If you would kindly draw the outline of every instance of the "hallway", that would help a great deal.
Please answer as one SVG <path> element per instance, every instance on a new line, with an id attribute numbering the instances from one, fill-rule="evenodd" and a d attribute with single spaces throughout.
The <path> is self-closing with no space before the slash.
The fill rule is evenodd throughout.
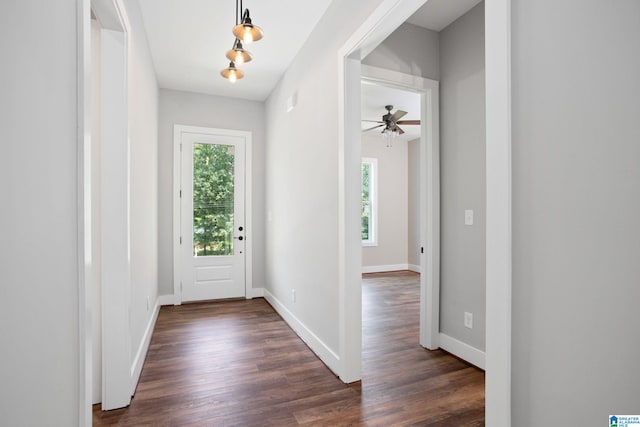
<path id="1" fill-rule="evenodd" d="M 484 373 L 442 351 L 429 352 L 418 346 L 418 275 L 410 272 L 381 273 L 363 276 L 363 382 L 346 386 L 315 356 L 263 299 L 225 301 L 165 307 L 161 309 L 138 388 L 129 408 L 102 413 L 98 406 L 94 407 L 94 425 L 213 426 L 268 426 L 322 425 L 331 426 L 364 425 L 380 426 L 401 425 L 441 425 L 474 426 L 484 425 Z"/>

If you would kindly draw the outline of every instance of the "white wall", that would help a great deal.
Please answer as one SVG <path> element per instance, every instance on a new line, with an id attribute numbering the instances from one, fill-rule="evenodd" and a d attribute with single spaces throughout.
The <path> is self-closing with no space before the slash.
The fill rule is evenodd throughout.
<path id="1" fill-rule="evenodd" d="M 408 23 L 404 23 L 398 28 L 363 60 L 363 64 L 374 66 L 434 80 L 440 80 L 439 48 L 439 33 Z"/>
<path id="2" fill-rule="evenodd" d="M 158 200 L 159 214 L 158 243 L 159 263 L 160 295 L 173 295 L 173 220 L 172 216 L 173 208 L 173 126 L 176 124 L 251 131 L 253 135 L 252 141 L 253 149 L 252 191 L 253 223 L 252 247 L 253 251 L 253 288 L 260 288 L 264 286 L 264 231 L 265 213 L 264 209 L 265 139 L 265 116 L 264 103 L 253 101 L 162 89 L 160 93 L 159 120 L 158 176 L 159 194 Z"/>
<path id="3" fill-rule="evenodd" d="M 387 147 L 385 139 L 367 136 L 362 136 L 362 157 L 370 157 L 378 159 L 378 200 L 378 246 L 362 246 L 363 271 L 373 272 L 376 266 L 381 267 L 408 264 L 408 184 L 407 153 L 408 149 L 406 141 L 394 141 L 392 147 Z"/>
<path id="4" fill-rule="evenodd" d="M 514 425 L 525 427 L 547 425 L 606 425 L 609 414 L 638 414 L 640 410 L 640 347 L 638 309 L 640 298 L 640 230 L 637 213 L 640 209 L 640 101 L 640 1 L 620 0 L 613 3 L 592 0 L 532 1 L 513 0 L 512 44 L 513 132 L 513 266 L 512 393 Z"/>
<path id="5" fill-rule="evenodd" d="M 408 199 L 407 224 L 408 231 L 407 246 L 407 261 L 412 269 L 420 268 L 420 202 L 419 198 L 420 194 L 420 160 L 419 156 L 420 148 L 420 139 L 407 142 L 407 149 Z"/>
<path id="6" fill-rule="evenodd" d="M 338 353 L 338 236 L 338 139 L 337 126 L 330 125 L 338 120 L 338 50 L 356 28 L 381 1 L 377 0 L 358 1 L 339 0 L 333 2 L 266 102 L 267 143 L 266 160 L 266 288 L 329 349 Z M 287 98 L 298 92 L 298 106 L 288 114 L 285 108 Z M 291 288 L 297 289 L 297 303 L 292 303 Z"/>
<path id="7" fill-rule="evenodd" d="M 3 426 L 79 425 L 78 261 L 77 169 L 76 52 L 76 2 L 71 0 L 48 2 L 26 0 L 0 3 L 0 51 L 3 61 L 0 72 L 0 140 L 3 148 L 0 157 L 0 179 L 3 184 L 0 193 L 0 297 L 4 303 L 0 315 L 0 340 L 2 347 L 0 354 L 0 412 Z"/>
<path id="8" fill-rule="evenodd" d="M 131 318 L 131 352 L 132 363 L 136 362 L 135 357 L 141 350 L 147 329 L 152 318 L 158 292 L 158 121 L 158 86 L 145 32 L 141 14 L 137 0 L 127 0 L 126 6 L 130 24 L 128 65 L 129 134 L 130 142 L 130 210 L 131 282 L 130 312 Z"/>
<path id="9" fill-rule="evenodd" d="M 440 111 L 441 211 L 441 263 L 440 267 L 441 287 L 440 328 L 443 333 L 483 351 L 485 346 L 485 250 L 486 242 L 485 213 L 486 209 L 485 146 L 484 3 L 481 3 L 440 32 L 440 56 L 441 72 L 440 91 L 441 107 Z M 465 225 L 464 214 L 468 208 L 474 211 L 474 222 L 473 226 Z M 473 329 L 466 328 L 463 321 L 465 312 L 473 313 Z"/>

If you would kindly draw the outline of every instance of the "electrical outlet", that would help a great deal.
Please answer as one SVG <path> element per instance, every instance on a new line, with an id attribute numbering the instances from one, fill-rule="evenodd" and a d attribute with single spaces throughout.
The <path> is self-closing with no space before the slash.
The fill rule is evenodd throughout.
<path id="1" fill-rule="evenodd" d="M 465 225 L 473 225 L 474 219 L 474 214 L 473 210 L 465 210 Z"/>
<path id="2" fill-rule="evenodd" d="M 465 312 L 464 315 L 464 326 L 470 329 L 474 328 L 473 327 L 473 314 L 469 312 Z"/>
<path id="3" fill-rule="evenodd" d="M 293 289 L 291 290 L 292 302 L 294 302 L 295 304 L 296 300 L 296 293 L 295 289 Z"/>

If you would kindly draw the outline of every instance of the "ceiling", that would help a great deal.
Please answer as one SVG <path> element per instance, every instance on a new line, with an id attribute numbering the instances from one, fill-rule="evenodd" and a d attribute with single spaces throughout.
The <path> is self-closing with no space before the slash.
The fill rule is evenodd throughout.
<path id="1" fill-rule="evenodd" d="M 381 118 L 386 112 L 385 105 L 391 104 L 394 107 L 392 113 L 399 109 L 408 112 L 401 120 L 420 119 L 420 95 L 416 93 L 370 83 L 366 82 L 362 82 L 361 89 L 361 118 L 368 120 L 381 120 Z M 396 139 L 407 141 L 415 139 L 420 137 L 421 126 L 415 125 L 399 125 L 406 132 L 396 137 Z M 381 131 L 383 128 L 377 129 L 365 132 L 364 135 L 375 137 L 382 137 Z M 377 125 L 374 123 L 362 122 L 362 130 Z"/>
<path id="2" fill-rule="evenodd" d="M 408 19 L 407 22 L 425 28 L 439 32 L 445 28 L 457 19 L 482 1 L 483 0 L 429 0 Z"/>
<path id="3" fill-rule="evenodd" d="M 235 23 L 235 0 L 139 0 L 146 32 L 160 87 L 165 88 L 261 101 L 265 100 L 330 4 L 331 0 L 305 1 L 303 8 L 298 0 L 245 0 L 243 6 L 250 9 L 252 21 L 263 29 L 265 35 L 262 40 L 245 46 L 253 55 L 253 61 L 240 67 L 245 74 L 244 78 L 233 84 L 220 76 L 220 71 L 228 66 L 229 62 L 224 55 L 231 48 L 234 40 L 231 30 Z"/>
<path id="4" fill-rule="evenodd" d="M 245 73 L 245 77 L 233 84 L 220 76 L 220 71 L 229 65 L 224 53 L 232 47 L 233 39 L 231 29 L 235 23 L 235 2 L 231 0 L 139 0 L 145 28 L 160 87 L 179 90 L 260 101 L 265 100 L 290 64 L 329 5 L 331 0 L 305 1 L 302 8 L 298 0 L 246 0 L 243 6 L 250 9 L 253 22 L 264 30 L 266 36 L 261 40 L 244 47 L 254 55 L 253 61 L 240 67 Z M 409 23 L 437 31 L 441 30 L 482 0 L 430 0 L 408 19 Z M 374 117 L 381 116 L 388 101 L 380 101 L 381 113 L 376 113 Z"/>

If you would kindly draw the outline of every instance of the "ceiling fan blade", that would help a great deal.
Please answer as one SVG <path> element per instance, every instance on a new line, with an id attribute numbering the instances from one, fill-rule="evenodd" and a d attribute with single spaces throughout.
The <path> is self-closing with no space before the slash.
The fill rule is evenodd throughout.
<path id="1" fill-rule="evenodd" d="M 396 122 L 397 124 L 410 125 L 419 125 L 421 124 L 420 120 L 401 120 Z"/>
<path id="2" fill-rule="evenodd" d="M 407 112 L 402 110 L 398 110 L 389 118 L 389 120 L 396 122 L 402 117 L 407 114 Z"/>
<path id="3" fill-rule="evenodd" d="M 384 123 L 383 121 L 375 120 L 364 120 L 364 119 L 360 121 L 365 122 L 380 123 Z"/>
<path id="4" fill-rule="evenodd" d="M 384 126 L 384 124 L 380 124 L 380 125 L 375 126 L 365 129 L 362 130 L 362 132 L 370 131 L 371 130 Z"/>

